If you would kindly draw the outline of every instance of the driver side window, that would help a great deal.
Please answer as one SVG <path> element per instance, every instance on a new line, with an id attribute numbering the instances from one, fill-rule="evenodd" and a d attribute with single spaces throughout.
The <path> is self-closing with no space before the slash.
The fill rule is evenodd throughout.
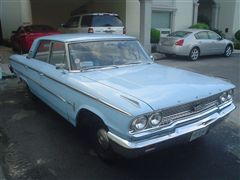
<path id="1" fill-rule="evenodd" d="M 208 32 L 209 39 L 215 40 L 219 40 L 220 38 L 220 37 L 217 33 L 213 32 Z"/>

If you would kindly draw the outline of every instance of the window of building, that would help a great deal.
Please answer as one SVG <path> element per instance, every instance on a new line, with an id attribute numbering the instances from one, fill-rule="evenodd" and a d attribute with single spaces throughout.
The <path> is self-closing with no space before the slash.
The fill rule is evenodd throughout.
<path id="1" fill-rule="evenodd" d="M 156 11 L 152 12 L 152 28 L 171 28 L 171 12 L 159 12 Z"/>

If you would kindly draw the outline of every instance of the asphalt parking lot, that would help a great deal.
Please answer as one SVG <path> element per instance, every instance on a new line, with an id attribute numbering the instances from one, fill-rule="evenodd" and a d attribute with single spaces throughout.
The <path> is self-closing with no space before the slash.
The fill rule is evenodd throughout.
<path id="1" fill-rule="evenodd" d="M 156 153 L 136 159 L 118 159 L 115 163 L 107 164 L 100 161 L 82 134 L 81 138 L 74 128 L 56 113 L 40 101 L 31 99 L 27 94 L 24 88 L 18 83 L 17 79 L 6 79 L 0 81 L 0 168 L 0 180 L 2 170 L 6 179 L 41 179 L 52 180 L 57 179 L 64 180 L 87 179 L 176 179 L 195 179 L 204 180 L 209 179 L 240 180 L 240 112 L 239 108 L 240 96 L 240 56 L 236 54 L 229 58 L 220 57 L 216 56 L 212 57 L 205 57 L 196 62 L 192 62 L 183 58 L 170 58 L 157 61 L 158 63 L 218 77 L 228 79 L 236 85 L 235 98 L 234 98 L 237 108 L 225 121 L 217 126 L 204 137 L 189 144 L 184 144 L 160 151 Z"/>

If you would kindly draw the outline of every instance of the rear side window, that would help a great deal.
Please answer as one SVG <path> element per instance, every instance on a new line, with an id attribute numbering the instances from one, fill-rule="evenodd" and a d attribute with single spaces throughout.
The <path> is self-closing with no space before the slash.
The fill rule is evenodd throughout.
<path id="1" fill-rule="evenodd" d="M 38 48 L 34 58 L 41 61 L 46 62 L 48 61 L 49 53 L 50 41 L 44 40 L 42 41 L 41 41 Z"/>
<path id="2" fill-rule="evenodd" d="M 82 27 L 109 27 L 114 26 L 121 27 L 123 26 L 122 22 L 118 16 L 110 15 L 104 14 L 106 15 L 91 15 L 83 16 L 82 21 L 81 23 Z"/>
<path id="3" fill-rule="evenodd" d="M 196 39 L 208 39 L 208 33 L 206 32 L 200 32 L 196 34 L 195 35 Z"/>
<path id="4" fill-rule="evenodd" d="M 79 23 L 79 21 L 80 17 L 78 16 L 77 16 L 70 18 L 64 25 L 64 27 L 71 27 L 69 28 L 74 27 L 78 27 Z"/>
<path id="5" fill-rule="evenodd" d="M 86 15 L 88 16 L 83 16 L 81 22 L 81 26 L 84 27 L 91 27 L 92 26 L 91 23 L 92 25 L 92 20 L 93 16 L 91 15 Z"/>
<path id="6" fill-rule="evenodd" d="M 187 35 L 191 34 L 191 32 L 183 31 L 177 31 L 175 32 L 174 32 L 168 35 L 170 37 L 178 37 L 182 38 L 187 36 Z"/>

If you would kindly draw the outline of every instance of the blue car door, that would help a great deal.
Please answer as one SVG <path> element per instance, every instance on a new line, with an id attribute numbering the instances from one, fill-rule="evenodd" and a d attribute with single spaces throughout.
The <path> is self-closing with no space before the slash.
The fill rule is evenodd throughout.
<path id="1" fill-rule="evenodd" d="M 66 95 L 66 88 L 68 88 L 65 84 L 66 79 L 68 75 L 67 71 L 68 67 L 68 65 L 66 55 L 65 44 L 60 42 L 51 42 L 51 47 L 49 59 L 49 63 L 42 69 L 42 73 L 40 76 L 40 81 L 45 90 L 44 93 L 44 98 L 47 103 L 60 114 L 65 118 L 68 119 Z M 63 69 L 58 69 L 57 67 L 58 65 L 62 65 Z"/>

